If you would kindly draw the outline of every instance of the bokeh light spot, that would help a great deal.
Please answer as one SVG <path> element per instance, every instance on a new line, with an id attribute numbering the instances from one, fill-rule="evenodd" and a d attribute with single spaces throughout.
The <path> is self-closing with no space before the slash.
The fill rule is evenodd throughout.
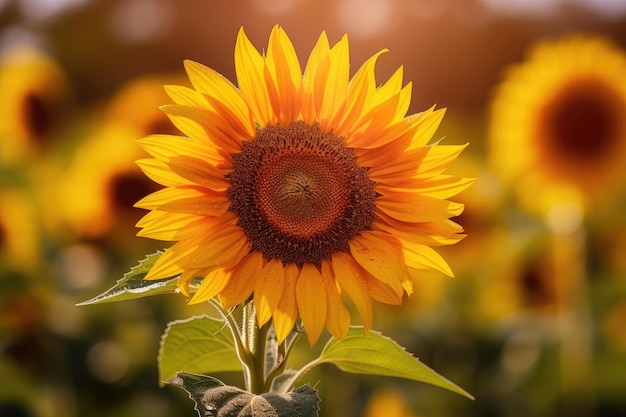
<path id="1" fill-rule="evenodd" d="M 579 202 L 571 201 L 564 201 L 553 204 L 548 211 L 546 221 L 549 228 L 555 235 L 570 235 L 580 228 L 582 224 L 584 216 L 584 210 L 582 206 Z"/>
<path id="2" fill-rule="evenodd" d="M 101 341 L 92 346 L 87 355 L 87 365 L 92 374 L 103 382 L 112 383 L 122 379 L 128 370 L 129 362 L 129 358 L 127 352 L 117 343 L 113 341 Z"/>
<path id="3" fill-rule="evenodd" d="M 393 7 L 389 0 L 342 0 L 337 5 L 336 12 L 336 16 L 341 26 L 342 30 L 349 32 L 352 37 L 370 38 L 380 34 L 389 26 L 392 17 Z"/>
<path id="4" fill-rule="evenodd" d="M 250 5 L 261 12 L 272 15 L 282 15 L 287 13 L 291 11 L 299 4 L 301 0 L 250 0 Z"/>
<path id="5" fill-rule="evenodd" d="M 19 0 L 17 3 L 22 13 L 30 20 L 39 21 L 52 18 L 70 9 L 77 8 L 90 0 Z"/>
<path id="6" fill-rule="evenodd" d="M 502 368 L 508 373 L 517 375 L 529 371 L 538 362 L 541 352 L 541 348 L 539 336 L 536 332 L 520 329 L 512 334 L 506 341 L 502 352 L 501 361 Z"/>
<path id="7" fill-rule="evenodd" d="M 481 0 L 486 7 L 494 13 L 506 15 L 523 15 L 537 17 L 545 17 L 555 12 L 564 0 Z"/>
<path id="8" fill-rule="evenodd" d="M 169 3 L 149 0 L 129 0 L 120 3 L 111 11 L 110 22 L 112 33 L 122 40 L 133 43 L 146 43 L 155 41 L 166 35 L 173 24 L 175 12 Z"/>
<path id="9" fill-rule="evenodd" d="M 60 253 L 58 261 L 58 266 L 65 285 L 72 289 L 78 289 L 93 288 L 99 285 L 103 281 L 107 274 L 107 265 L 103 254 L 101 250 L 94 246 L 85 244 L 76 244 L 63 249 Z"/>

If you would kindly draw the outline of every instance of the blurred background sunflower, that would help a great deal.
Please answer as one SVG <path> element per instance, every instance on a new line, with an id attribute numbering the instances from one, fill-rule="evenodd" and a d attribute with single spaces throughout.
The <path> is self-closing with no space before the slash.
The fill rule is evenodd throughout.
<path id="1" fill-rule="evenodd" d="M 279 23 L 289 35 L 302 63 L 323 29 L 333 44 L 346 32 L 350 38 L 351 74 L 371 55 L 384 47 L 392 51 L 377 62 L 376 78 L 387 80 L 400 65 L 413 89 L 409 115 L 436 106 L 449 108 L 436 135 L 448 144 L 471 144 L 447 172 L 478 180 L 457 197 L 467 208 L 456 220 L 468 231 L 466 240 L 440 251 L 456 274 L 454 279 L 434 272 L 414 277 L 415 293 L 401 307 L 378 305 L 373 327 L 392 337 L 427 364 L 475 395 L 473 403 L 432 387 L 395 380 L 348 375 L 328 366 L 315 370 L 325 415 L 364 416 L 564 416 L 597 417 L 625 415 L 626 340 L 623 325 L 626 315 L 626 170 L 626 0 L 237 0 L 228 2 L 180 0 L 0 0 L 0 376 L 0 416 L 79 416 L 194 415 L 186 394 L 159 385 L 156 363 L 159 338 L 168 321 L 210 312 L 205 306 L 187 306 L 184 297 L 168 296 L 80 308 L 74 305 L 109 287 L 144 255 L 161 248 L 152 240 L 137 238 L 133 224 L 142 214 L 132 203 L 154 190 L 133 162 L 144 155 L 135 140 L 151 133 L 176 133 L 157 106 L 171 103 L 159 85 L 184 83 L 182 60 L 189 59 L 203 63 L 235 82 L 233 55 L 236 34 L 242 25 L 254 45 L 264 45 L 272 27 Z M 305 357 L 309 351 L 305 344 L 293 357 Z"/>
<path id="2" fill-rule="evenodd" d="M 589 35 L 574 35 L 560 39 L 542 41 L 534 45 L 522 63 L 509 69 L 493 98 L 489 133 L 491 161 L 496 172 L 508 181 L 520 181 L 519 190 L 523 201 L 532 209 L 549 209 L 541 205 L 550 199 L 550 194 L 558 194 L 569 188 L 571 193 L 579 193 L 584 200 L 612 200 L 623 186 L 625 173 L 623 167 L 626 162 L 626 83 L 626 54 L 608 39 Z"/>

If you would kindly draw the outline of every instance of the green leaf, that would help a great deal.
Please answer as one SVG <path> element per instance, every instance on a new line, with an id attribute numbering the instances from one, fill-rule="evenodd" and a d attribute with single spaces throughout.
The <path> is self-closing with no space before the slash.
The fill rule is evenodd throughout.
<path id="1" fill-rule="evenodd" d="M 206 416 L 208 410 L 203 403 L 206 392 L 212 389 L 224 386 L 224 383 L 217 379 L 209 376 L 184 372 L 178 372 L 173 379 L 164 382 L 165 383 L 176 386 L 184 390 L 188 393 L 189 397 L 194 403 L 194 408 L 200 417 Z"/>
<path id="2" fill-rule="evenodd" d="M 186 372 L 177 372 L 174 378 L 164 382 L 167 384 L 177 386 L 185 390 L 190 394 L 190 398 L 196 402 L 200 402 L 207 390 L 218 387 L 225 386 L 223 382 L 213 377 L 205 375 Z"/>
<path id="3" fill-rule="evenodd" d="M 163 294 L 174 293 L 178 292 L 177 283 L 179 275 L 159 280 L 144 280 L 144 278 L 154 264 L 163 253 L 160 251 L 149 255 L 144 259 L 140 261 L 138 265 L 132 268 L 113 287 L 99 295 L 89 300 L 76 304 L 80 306 L 135 299 L 154 295 Z"/>
<path id="4" fill-rule="evenodd" d="M 207 376 L 184 372 L 178 372 L 174 378 L 166 383 L 180 387 L 188 393 L 194 404 L 199 417 L 214 416 L 263 417 L 318 417 L 320 398 L 316 390 L 308 385 L 301 386 L 286 394 L 268 393 L 256 395 L 233 386 L 227 386 L 217 379 Z"/>
<path id="5" fill-rule="evenodd" d="M 473 399 L 472 395 L 425 365 L 390 338 L 384 336 L 380 333 L 372 330 L 366 336 L 362 327 L 352 327 L 343 341 L 333 338 L 327 343 L 315 364 L 324 363 L 332 363 L 345 372 L 396 377 L 422 382 L 437 386 L 467 397 Z"/>
<path id="6" fill-rule="evenodd" d="M 206 316 L 201 316 L 185 320 L 170 322 L 162 338 L 158 360 L 159 375 L 162 382 L 172 379 L 181 371 L 199 374 L 210 374 L 219 372 L 242 371 L 242 365 L 237 355 L 235 346 L 229 328 L 222 321 Z"/>

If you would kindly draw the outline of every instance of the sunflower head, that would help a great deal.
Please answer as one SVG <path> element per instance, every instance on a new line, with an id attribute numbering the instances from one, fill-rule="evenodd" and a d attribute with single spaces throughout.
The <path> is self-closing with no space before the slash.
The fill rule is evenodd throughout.
<path id="1" fill-rule="evenodd" d="M 508 180 L 520 180 L 526 189 L 532 190 L 527 199 L 536 200 L 542 191 L 549 193 L 561 187 L 578 189 L 580 194 L 594 200 L 624 179 L 623 165 L 626 161 L 626 83 L 626 55 L 608 41 L 597 37 L 574 36 L 558 40 L 540 42 L 533 47 L 526 61 L 512 68 L 496 92 L 492 105 L 490 132 L 491 156 L 494 168 Z"/>
<path id="2" fill-rule="evenodd" d="M 239 217 L 237 224 L 245 231 L 251 243 L 251 250 L 261 250 L 267 258 L 279 258 L 285 263 L 295 263 L 299 268 L 308 262 L 321 267 L 322 259 L 330 259 L 333 253 L 339 251 L 349 251 L 349 240 L 369 228 L 374 216 L 374 201 L 376 194 L 372 181 L 368 178 L 366 168 L 358 166 L 353 150 L 343 146 L 342 141 L 330 132 L 322 132 L 317 125 L 309 125 L 301 121 L 291 123 L 286 127 L 271 125 L 259 130 L 254 141 L 245 142 L 241 152 L 233 156 L 233 171 L 227 175 L 231 183 L 227 191 L 231 208 Z"/>
<path id="3" fill-rule="evenodd" d="M 284 340 L 300 316 L 311 345 L 317 340 L 325 326 L 338 339 L 346 335 L 351 319 L 343 297 L 351 298 L 367 332 L 372 325 L 372 299 L 394 305 L 412 293 L 411 269 L 435 269 L 451 274 L 447 264 L 430 246 L 453 244 L 463 238 L 462 228 L 448 219 L 461 213 L 463 205 L 446 200 L 471 184 L 470 179 L 442 174 L 465 146 L 428 146 L 444 112 L 432 109 L 407 116 L 412 85 L 403 85 L 401 67 L 389 80 L 378 87 L 374 73 L 375 62 L 383 51 L 374 55 L 350 78 L 347 36 L 331 47 L 323 32 L 302 71 L 294 47 L 282 28 L 275 26 L 271 33 L 265 56 L 257 52 L 241 29 L 235 49 L 235 65 L 238 88 L 209 67 L 190 61 L 184 62 L 193 88 L 167 85 L 166 90 L 176 104 L 161 107 L 184 136 L 152 135 L 139 141 L 152 158 L 137 161 L 148 176 L 165 187 L 138 202 L 137 206 L 151 211 L 138 223 L 140 236 L 176 242 L 158 260 L 145 279 L 154 279 L 180 275 L 178 286 L 195 304 L 217 296 L 224 307 L 236 306 L 252 296 L 259 326 L 272 319 L 279 341 Z M 196 277 L 203 278 L 200 287 L 191 295 L 188 284 Z"/>
<path id="4" fill-rule="evenodd" d="M 30 46 L 15 46 L 6 50 L 0 58 L 0 90 L 2 94 L 0 101 L 0 111 L 3 115 L 0 119 L 0 163 L 11 165 L 21 162 L 31 156 L 49 148 L 53 138 L 57 137 L 61 126 L 61 122 L 70 103 L 69 85 L 65 75 L 55 60 Z"/>
<path id="5" fill-rule="evenodd" d="M 135 78 L 120 87 L 107 104 L 105 111 L 97 117 L 93 129 L 85 140 L 80 143 L 66 167 L 60 182 L 61 205 L 57 207 L 60 217 L 59 223 L 82 239 L 93 239 L 118 235 L 122 239 L 128 239 L 128 230 L 140 217 L 140 210 L 131 207 L 137 200 L 156 190 L 157 186 L 144 175 L 134 162 L 146 154 L 133 142 L 134 138 L 153 133 L 176 133 L 167 117 L 157 107 L 168 98 L 161 88 L 164 83 L 184 82 L 183 76 L 175 74 L 152 74 Z"/>

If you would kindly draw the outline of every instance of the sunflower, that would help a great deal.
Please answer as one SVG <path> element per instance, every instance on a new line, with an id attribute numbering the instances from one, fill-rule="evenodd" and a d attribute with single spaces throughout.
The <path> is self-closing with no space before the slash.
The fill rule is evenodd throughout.
<path id="1" fill-rule="evenodd" d="M 138 224 L 140 236 L 175 242 L 157 261 L 145 279 L 155 279 L 179 275 L 178 287 L 194 304 L 217 297 L 226 308 L 236 306 L 252 296 L 259 327 L 272 320 L 279 342 L 286 338 L 299 316 L 312 346 L 326 327 L 335 338 L 344 338 L 351 319 L 342 297 L 345 293 L 353 302 L 367 332 L 372 326 L 372 300 L 396 305 L 413 292 L 409 269 L 436 269 L 451 275 L 449 267 L 430 246 L 452 244 L 463 238 L 461 227 L 448 219 L 461 213 L 463 205 L 445 200 L 466 188 L 472 180 L 441 174 L 466 146 L 427 146 L 444 113 L 433 109 L 407 116 L 412 84 L 402 87 L 402 67 L 377 88 L 373 68 L 382 51 L 369 58 L 350 80 L 347 36 L 331 47 L 325 33 L 321 34 L 302 73 L 294 47 L 282 28 L 273 27 L 265 56 L 259 53 L 240 29 L 235 49 L 235 65 L 238 88 L 214 70 L 192 61 L 184 62 L 193 89 L 167 85 L 166 90 L 176 104 L 161 107 L 185 136 L 152 135 L 139 141 L 152 158 L 138 161 L 145 174 L 165 187 L 135 204 L 150 211 Z M 204 279 L 192 297 L 189 290 L 190 281 L 197 276 Z"/>
<path id="2" fill-rule="evenodd" d="M 157 186 L 143 175 L 134 161 L 147 155 L 133 143 L 132 139 L 153 133 L 175 133 L 175 129 L 157 106 L 167 98 L 161 87 L 163 83 L 183 81 L 183 77 L 175 74 L 153 74 L 139 77 L 131 80 L 120 88 L 109 101 L 104 113 L 95 118 L 97 126 L 77 148 L 67 167 L 63 176 L 59 183 L 62 206 L 58 208 L 61 214 L 61 223 L 72 231 L 77 237 L 90 239 L 104 236 L 113 237 L 114 232 L 120 232 L 122 238 L 128 238 L 127 230 L 141 217 L 139 211 L 131 207 L 136 200 L 156 190 Z"/>
<path id="3" fill-rule="evenodd" d="M 625 177 L 623 168 L 626 159 L 626 54 L 607 40 L 597 37 L 573 36 L 562 39 L 540 42 L 532 48 L 528 57 L 524 62 L 513 67 L 497 90 L 493 101 L 489 133 L 493 166 L 507 181 L 519 180 L 526 200 L 536 205 L 538 201 L 550 199 L 549 193 L 562 192 L 572 199 L 571 194 L 576 193 L 590 201 L 597 200 L 603 195 L 613 194 L 609 191 Z"/>
<path id="4" fill-rule="evenodd" d="M 20 190 L 5 188 L 0 191 L 0 266 L 6 265 L 20 271 L 32 271 L 38 266 L 41 256 L 38 238 L 39 231 L 36 219 L 36 214 L 28 195 Z"/>
<path id="5" fill-rule="evenodd" d="M 16 46 L 4 52 L 0 66 L 0 90 L 2 94 L 0 101 L 0 113 L 4 115 L 0 118 L 0 163 L 12 166 L 49 147 L 50 143 L 59 130 L 64 113 L 69 106 L 69 86 L 65 75 L 55 60 L 32 47 Z"/>
<path id="6" fill-rule="evenodd" d="M 565 307 L 559 296 L 557 285 L 568 286 L 571 280 L 569 277 L 557 277 L 554 272 L 555 266 L 545 238 L 519 239 L 524 241 L 511 242 L 510 236 L 494 242 L 500 250 L 489 251 L 493 256 L 484 263 L 490 265 L 489 269 L 480 273 L 476 285 L 476 305 L 474 309 L 478 314 L 478 318 L 483 321 L 505 321 L 517 316 L 535 316 L 544 320 L 556 311 L 561 311 Z"/>

